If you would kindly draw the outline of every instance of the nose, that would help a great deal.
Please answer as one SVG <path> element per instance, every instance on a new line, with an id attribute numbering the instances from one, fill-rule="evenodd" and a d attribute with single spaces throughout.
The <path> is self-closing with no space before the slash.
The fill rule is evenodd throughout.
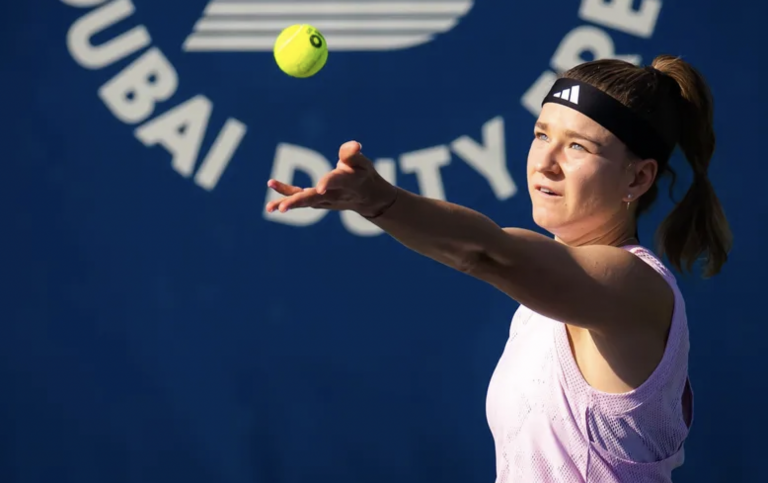
<path id="1" fill-rule="evenodd" d="M 534 168 L 536 172 L 545 174 L 547 173 L 557 175 L 561 172 L 559 163 L 557 159 L 557 152 L 553 149 L 547 149 L 547 150 L 540 152 L 534 164 Z"/>

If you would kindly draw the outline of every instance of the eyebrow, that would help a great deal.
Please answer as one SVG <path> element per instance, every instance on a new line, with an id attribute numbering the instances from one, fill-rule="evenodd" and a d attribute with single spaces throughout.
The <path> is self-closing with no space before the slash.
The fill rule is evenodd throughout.
<path id="1" fill-rule="evenodd" d="M 575 138 L 585 140 L 598 146 L 599 147 L 605 147 L 602 143 L 597 141 L 592 138 L 571 130 L 565 130 L 563 131 L 568 137 Z M 543 130 L 548 130 L 549 126 L 545 123 L 541 122 L 536 122 L 536 127 Z"/>

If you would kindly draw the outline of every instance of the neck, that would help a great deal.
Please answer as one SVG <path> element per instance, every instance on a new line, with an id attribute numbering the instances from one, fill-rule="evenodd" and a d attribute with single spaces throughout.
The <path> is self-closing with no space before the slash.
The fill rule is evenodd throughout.
<path id="1" fill-rule="evenodd" d="M 620 247 L 632 244 L 640 243 L 636 236 L 636 225 L 633 220 L 632 222 L 625 220 L 623 222 L 613 223 L 609 223 L 595 230 L 573 236 L 555 236 L 556 240 L 567 245 L 574 247 L 596 245 L 603 245 Z"/>

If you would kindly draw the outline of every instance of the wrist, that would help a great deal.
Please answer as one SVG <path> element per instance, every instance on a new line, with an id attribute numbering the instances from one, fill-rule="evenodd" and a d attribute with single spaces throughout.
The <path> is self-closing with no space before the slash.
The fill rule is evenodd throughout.
<path id="1" fill-rule="evenodd" d="M 380 178 L 380 182 L 376 188 L 372 190 L 371 201 L 365 209 L 357 211 L 360 215 L 369 220 L 377 218 L 381 216 L 385 213 L 394 205 L 398 198 L 399 189 L 382 178 Z"/>

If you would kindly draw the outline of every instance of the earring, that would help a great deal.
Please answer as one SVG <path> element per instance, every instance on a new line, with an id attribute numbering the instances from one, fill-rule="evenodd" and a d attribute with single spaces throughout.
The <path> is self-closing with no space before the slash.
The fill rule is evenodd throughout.
<path id="1" fill-rule="evenodd" d="M 632 194 L 628 194 L 628 198 L 631 200 L 627 202 L 627 210 L 629 210 L 631 202 Z"/>

